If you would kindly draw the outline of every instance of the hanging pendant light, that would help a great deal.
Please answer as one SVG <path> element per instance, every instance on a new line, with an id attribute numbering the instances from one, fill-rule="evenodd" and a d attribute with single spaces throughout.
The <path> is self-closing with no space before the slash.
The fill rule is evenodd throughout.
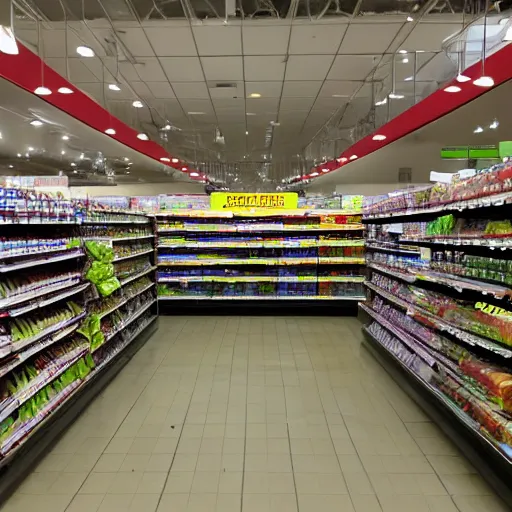
<path id="1" fill-rule="evenodd" d="M 484 29 L 482 49 L 482 74 L 480 77 L 473 81 L 473 84 L 480 87 L 486 87 L 486 88 L 494 86 L 494 81 L 492 77 L 485 75 L 486 46 L 487 24 L 487 17 L 489 6 L 489 0 L 486 0 L 484 22 Z"/>
<path id="2" fill-rule="evenodd" d="M 19 50 L 14 34 L 13 26 L 14 12 L 13 5 L 10 0 L 4 0 L 0 2 L 0 52 L 11 55 L 19 55 Z"/>

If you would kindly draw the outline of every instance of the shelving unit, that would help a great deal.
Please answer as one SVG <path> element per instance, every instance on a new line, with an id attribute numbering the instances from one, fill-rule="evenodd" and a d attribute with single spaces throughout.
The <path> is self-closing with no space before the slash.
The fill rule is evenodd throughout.
<path id="1" fill-rule="evenodd" d="M 512 239 L 512 228 L 509 220 L 512 207 L 510 191 L 456 201 L 441 206 L 431 206 L 436 186 L 424 202 L 426 206 L 408 207 L 394 211 L 386 210 L 400 201 L 382 202 L 369 207 L 364 218 L 370 243 L 367 255 L 369 299 L 359 305 L 365 323 L 364 332 L 372 348 L 386 359 L 386 366 L 398 380 L 406 379 L 410 393 L 419 401 L 480 469 L 499 493 L 510 498 L 506 483 L 512 476 L 512 403 L 508 395 L 512 381 L 512 258 L 507 248 Z M 464 187 L 464 182 L 446 186 L 446 195 L 452 195 L 455 190 Z M 502 170 L 490 170 L 484 178 L 492 181 Z M 478 195 L 478 188 L 465 187 Z"/>
<path id="2" fill-rule="evenodd" d="M 184 211 L 156 214 L 158 260 L 157 264 L 158 300 L 163 301 L 236 301 L 303 300 L 312 303 L 324 301 L 355 301 L 364 299 L 362 282 L 364 278 L 364 239 L 360 212 L 321 212 L 310 210 L 287 212 L 250 211 L 244 212 Z"/>
<path id="3" fill-rule="evenodd" d="M 78 403 L 83 407 L 104 385 L 155 327 L 158 313 L 156 297 L 153 223 L 148 217 L 127 212 L 94 212 L 68 200 L 50 199 L 44 195 L 37 199 L 25 199 L 21 191 L 4 191 L 0 205 L 0 221 L 2 228 L 0 239 L 0 383 L 3 398 L 0 402 L 0 496 L 4 495 L 48 443 L 71 421 Z M 89 337 L 91 323 L 98 327 L 94 337 Z"/>

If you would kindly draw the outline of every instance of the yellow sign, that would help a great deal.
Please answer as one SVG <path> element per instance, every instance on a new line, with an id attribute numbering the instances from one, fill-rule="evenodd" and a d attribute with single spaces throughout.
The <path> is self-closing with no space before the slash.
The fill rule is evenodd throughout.
<path id="1" fill-rule="evenodd" d="M 210 206 L 211 210 L 229 210 L 259 208 L 282 209 L 296 209 L 298 204 L 298 194 L 293 192 L 275 193 L 241 193 L 215 192 L 211 194 Z"/>

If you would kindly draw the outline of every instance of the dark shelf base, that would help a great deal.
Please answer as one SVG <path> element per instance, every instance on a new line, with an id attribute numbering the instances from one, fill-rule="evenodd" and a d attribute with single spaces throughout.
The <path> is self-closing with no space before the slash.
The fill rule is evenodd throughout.
<path id="1" fill-rule="evenodd" d="M 388 372 L 397 383 L 424 411 L 441 429 L 460 450 L 469 461 L 473 464 L 488 483 L 512 510 L 512 465 L 495 455 L 486 445 L 478 435 L 461 423 L 441 401 L 416 381 L 386 349 L 365 330 L 363 330 L 366 341 L 363 345 Z"/>
<path id="2" fill-rule="evenodd" d="M 158 327 L 158 316 L 154 321 L 142 332 L 122 351 L 113 358 L 98 374 L 93 377 L 64 403 L 58 411 L 48 417 L 45 424 L 30 436 L 12 457 L 12 461 L 8 461 L 0 470 L 0 506 L 7 500 L 23 480 L 35 467 L 47 452 L 65 432 L 69 425 L 75 421 L 91 402 L 120 371 L 146 342 Z"/>

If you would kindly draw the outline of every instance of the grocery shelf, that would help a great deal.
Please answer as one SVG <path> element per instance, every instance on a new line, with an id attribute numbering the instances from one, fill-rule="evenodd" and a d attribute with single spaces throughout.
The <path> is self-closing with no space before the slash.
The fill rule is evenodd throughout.
<path id="1" fill-rule="evenodd" d="M 512 248 L 512 237 L 494 238 L 483 237 L 475 238 L 445 237 L 429 237 L 414 239 L 400 239 L 399 243 L 405 244 L 428 245 L 437 245 L 442 246 L 447 245 L 451 246 L 478 247 L 488 248 L 492 250 L 497 249 L 504 250 Z"/>
<path id="2" fill-rule="evenodd" d="M 88 346 L 82 346 L 73 350 L 63 358 L 55 360 L 46 368 L 42 371 L 33 379 L 29 383 L 30 387 L 17 391 L 15 394 L 0 402 L 0 422 L 3 422 L 7 418 L 24 403 L 36 394 L 48 384 L 57 378 L 88 352 Z M 61 362 L 64 360 L 66 361 L 61 365 L 55 363 Z"/>
<path id="3" fill-rule="evenodd" d="M 311 283 L 322 282 L 326 283 L 331 282 L 358 282 L 360 283 L 365 281 L 365 277 L 361 276 L 330 276 L 326 277 L 308 276 L 183 276 L 181 277 L 160 277 L 156 280 L 161 283 L 184 282 L 230 282 L 234 283 L 239 282 L 298 282 Z"/>
<path id="4" fill-rule="evenodd" d="M 113 263 L 130 259 L 138 257 L 146 254 L 153 253 L 154 249 L 153 248 L 147 250 L 135 253 L 129 254 L 131 255 L 115 258 L 113 261 Z"/>
<path id="5" fill-rule="evenodd" d="M 9 259 L 22 257 L 35 256 L 41 255 L 44 256 L 50 253 L 58 252 L 73 251 L 77 249 L 77 247 L 68 247 L 64 244 L 58 247 L 50 248 L 45 248 L 37 251 L 21 252 L 13 253 L 13 251 L 0 251 L 0 260 L 5 259 Z"/>
<path id="6" fill-rule="evenodd" d="M 416 251 L 412 250 L 402 249 L 398 247 L 386 247 L 373 244 L 366 244 L 366 248 L 368 249 L 386 252 L 394 253 L 420 256 L 420 251 Z"/>
<path id="7" fill-rule="evenodd" d="M 129 297 L 126 298 L 114 306 L 103 312 L 98 315 L 100 319 L 105 317 L 109 315 L 134 298 L 148 290 L 154 286 L 155 286 L 155 282 L 152 282 L 146 286 L 133 295 Z"/>
<path id="8" fill-rule="evenodd" d="M 415 272 L 404 272 L 399 269 L 394 269 L 374 263 L 368 263 L 367 267 L 409 283 L 416 283 L 427 282 L 441 285 L 452 288 L 458 292 L 469 291 L 481 293 L 484 295 L 490 295 L 501 300 L 505 297 L 512 298 L 512 290 L 508 287 L 488 283 L 456 275 L 439 273 L 434 271 L 417 269 Z"/>
<path id="9" fill-rule="evenodd" d="M 154 238 L 156 236 L 153 234 L 149 235 L 140 235 L 124 237 L 115 237 L 107 239 L 113 242 L 130 241 L 134 240 L 138 240 Z"/>
<path id="10" fill-rule="evenodd" d="M 308 295 L 295 296 L 287 295 L 280 296 L 275 294 L 273 295 L 247 296 L 248 295 L 232 296 L 223 296 L 201 295 L 193 295 L 159 296 L 157 300 L 239 300 L 262 300 L 266 301 L 271 300 L 279 301 L 284 300 L 330 300 L 334 301 L 347 300 L 364 300 L 367 298 L 363 296 L 330 296 Z"/>
<path id="11" fill-rule="evenodd" d="M 351 264 L 349 265 L 356 264 L 365 264 L 365 258 L 343 257 L 318 257 L 318 264 Z"/>
<path id="12" fill-rule="evenodd" d="M 230 248 L 234 249 L 253 248 L 285 249 L 294 248 L 306 248 L 329 247 L 359 247 L 364 246 L 364 240 L 357 241 L 347 240 L 339 240 L 321 241 L 313 240 L 306 243 L 291 241 L 283 241 L 279 243 L 269 241 L 247 242 L 239 241 L 241 242 L 200 242 L 192 243 L 188 242 L 172 244 L 159 244 L 156 248 L 163 249 L 194 248 Z"/>
<path id="13" fill-rule="evenodd" d="M 357 231 L 365 229 L 362 224 L 348 224 L 344 225 L 292 226 L 274 226 L 270 225 L 255 227 L 247 227 L 231 225 L 220 225 L 217 227 L 210 226 L 206 228 L 201 228 L 197 225 L 169 228 L 156 229 L 158 234 L 163 233 L 188 232 L 214 233 L 235 232 L 239 233 L 264 232 L 278 232 L 282 231 L 291 232 L 308 232 L 331 231 L 341 232 L 348 231 Z"/>
<path id="14" fill-rule="evenodd" d="M 0 273 L 5 273 L 26 268 L 62 261 L 84 257 L 85 253 L 81 250 L 76 250 L 72 252 L 69 251 L 64 254 L 37 259 L 32 259 L 18 263 L 6 265 L 0 265 Z M 29 253 L 13 256 L 9 256 L 9 258 L 20 257 L 26 257 L 36 255 L 38 253 Z M 59 253 L 67 250 L 65 249 L 59 249 Z M 56 251 L 46 251 L 49 252 L 58 252 Z"/>
<path id="15" fill-rule="evenodd" d="M 89 225 L 96 225 L 111 224 L 115 225 L 120 224 L 149 224 L 149 219 L 148 221 L 116 220 L 111 220 L 113 219 L 105 220 L 91 220 L 87 219 L 87 220 L 82 221 L 82 224 Z"/>
<path id="16" fill-rule="evenodd" d="M 478 346 L 503 357 L 508 359 L 512 358 L 512 346 L 510 349 L 497 343 L 468 332 L 463 330 L 445 321 L 423 309 L 401 299 L 370 282 L 366 282 L 365 285 L 379 295 L 410 313 L 415 312 L 429 320 L 430 324 L 423 322 L 419 319 L 416 320 L 423 323 L 428 327 L 433 327 L 439 330 L 446 332 L 454 336 L 458 339 L 472 346 Z"/>
<path id="17" fill-rule="evenodd" d="M 181 266 L 200 266 L 223 265 L 309 265 L 313 265 L 317 263 L 318 259 L 317 257 L 305 258 L 296 257 L 298 258 L 273 257 L 275 258 L 227 258 L 195 259 L 177 259 L 167 262 L 160 261 L 156 264 L 160 267 Z"/>
<path id="18" fill-rule="evenodd" d="M 122 287 L 131 282 L 153 271 L 157 268 L 156 266 L 152 266 L 134 275 L 128 277 L 124 279 L 120 279 L 121 288 Z"/>

